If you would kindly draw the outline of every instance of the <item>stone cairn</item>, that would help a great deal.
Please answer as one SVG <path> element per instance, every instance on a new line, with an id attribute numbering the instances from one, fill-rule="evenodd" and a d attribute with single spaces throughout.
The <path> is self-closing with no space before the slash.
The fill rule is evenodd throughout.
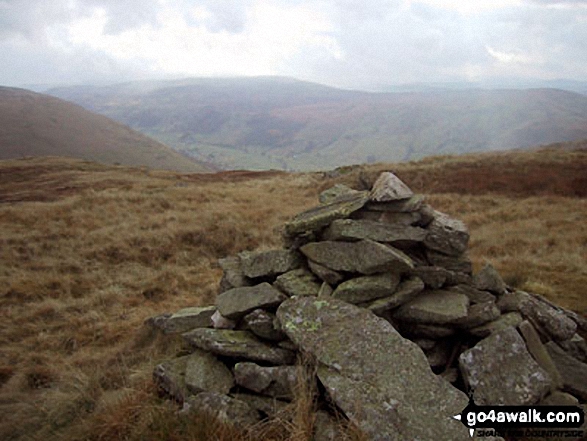
<path id="1" fill-rule="evenodd" d="M 315 377 L 303 380 L 317 384 L 316 440 L 340 439 L 331 410 L 349 419 L 371 440 L 470 440 L 467 428 L 451 417 L 466 408 L 470 395 L 477 405 L 574 405 L 587 402 L 587 345 L 583 337 L 587 331 L 586 318 L 554 305 L 540 296 L 510 289 L 490 264 L 474 275 L 467 253 L 469 234 L 465 224 L 431 208 L 392 173 L 382 173 L 369 191 L 358 191 L 339 184 L 320 194 L 320 205 L 295 216 L 285 227 L 285 249 L 245 252 L 218 261 L 224 272 L 215 306 L 194 307 L 149 319 L 148 323 L 167 334 L 180 333 L 189 348 L 189 355 L 182 355 L 156 366 L 153 377 L 161 392 L 182 404 L 186 412 L 198 408 L 243 428 L 278 413 L 293 399 L 300 371 L 295 365 L 299 353 L 315 363 Z"/>

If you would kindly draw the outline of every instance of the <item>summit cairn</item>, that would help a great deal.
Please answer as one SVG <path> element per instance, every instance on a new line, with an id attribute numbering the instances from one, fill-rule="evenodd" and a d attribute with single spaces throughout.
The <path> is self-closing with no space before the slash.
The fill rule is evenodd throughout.
<path id="1" fill-rule="evenodd" d="M 180 332 L 189 350 L 155 368 L 154 379 L 161 392 L 184 405 L 184 411 L 202 409 L 240 428 L 287 411 L 302 380 L 316 385 L 316 439 L 337 439 L 333 414 L 344 415 L 371 440 L 470 440 L 466 426 L 452 418 L 466 407 L 471 396 L 477 405 L 548 405 L 585 402 L 587 370 L 587 320 L 536 295 L 510 289 L 490 264 L 474 275 L 468 253 L 469 232 L 462 222 L 432 208 L 391 172 L 381 174 L 369 191 L 360 191 L 338 184 L 320 195 L 321 204 L 295 216 L 284 226 L 284 250 L 246 251 L 219 261 L 224 271 L 216 303 L 191 323 L 191 311 L 150 318 L 147 322 L 169 334 Z M 295 365 L 301 355 L 314 363 L 313 378 L 302 377 Z"/>

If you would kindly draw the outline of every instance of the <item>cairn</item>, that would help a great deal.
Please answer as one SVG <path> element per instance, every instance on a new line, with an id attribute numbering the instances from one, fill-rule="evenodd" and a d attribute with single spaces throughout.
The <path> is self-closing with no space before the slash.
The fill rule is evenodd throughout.
<path id="1" fill-rule="evenodd" d="M 294 365 L 300 352 L 314 359 L 316 376 L 318 398 L 317 439 L 337 439 L 334 420 L 327 410 L 334 408 L 360 428 L 371 440 L 470 440 L 467 428 L 451 417 L 466 408 L 470 394 L 477 405 L 574 405 L 587 402 L 587 344 L 581 335 L 587 334 L 587 320 L 538 296 L 509 288 L 490 264 L 474 275 L 467 253 L 469 234 L 465 224 L 433 209 L 392 173 L 382 173 L 369 191 L 358 191 L 339 184 L 320 194 L 320 205 L 295 216 L 285 227 L 285 249 L 245 252 L 218 261 L 224 272 L 215 306 L 196 307 L 149 319 L 149 323 L 166 333 L 181 333 L 191 352 L 156 366 L 153 376 L 161 391 L 188 409 L 202 409 L 242 428 L 280 412 L 293 398 L 299 372 Z"/>

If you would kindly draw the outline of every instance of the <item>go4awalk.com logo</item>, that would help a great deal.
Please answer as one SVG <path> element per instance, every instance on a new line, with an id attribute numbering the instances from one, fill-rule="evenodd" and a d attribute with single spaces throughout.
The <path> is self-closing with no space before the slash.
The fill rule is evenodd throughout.
<path id="1" fill-rule="evenodd" d="M 513 436 L 538 437 L 550 439 L 555 438 L 580 438 L 585 434 L 581 427 L 585 421 L 584 410 L 578 406 L 477 406 L 471 400 L 469 405 L 459 414 L 452 417 L 462 422 L 469 430 L 472 437 L 475 432 L 477 437 L 490 436 L 502 436 L 506 435 Z"/>

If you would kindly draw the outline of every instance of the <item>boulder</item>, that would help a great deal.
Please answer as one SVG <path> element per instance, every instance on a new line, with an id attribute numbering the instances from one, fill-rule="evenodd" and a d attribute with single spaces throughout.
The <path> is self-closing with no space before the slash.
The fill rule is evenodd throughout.
<path id="1" fill-rule="evenodd" d="M 332 293 L 332 297 L 351 303 L 356 304 L 367 302 L 372 300 L 390 295 L 394 293 L 400 282 L 400 276 L 393 273 L 385 273 L 376 275 L 357 277 L 346 281 L 340 284 Z"/>
<path id="2" fill-rule="evenodd" d="M 497 300 L 497 305 L 502 313 L 511 312 L 519 312 L 520 303 L 525 299 L 527 294 L 521 291 L 516 291 L 512 292 L 507 292 L 499 297 Z"/>
<path id="3" fill-rule="evenodd" d="M 243 321 L 247 329 L 257 336 L 264 340 L 274 341 L 278 342 L 284 340 L 286 337 L 277 324 L 277 320 L 275 315 L 262 309 L 258 309 L 246 315 L 243 319 Z"/>
<path id="4" fill-rule="evenodd" d="M 357 242 L 345 242 L 327 241 L 310 243 L 303 246 L 301 250 L 308 259 L 333 270 L 359 273 L 367 275 L 386 271 L 398 273 L 403 273 L 413 269 L 413 264 L 410 258 L 397 249 L 369 240 L 364 240 Z"/>
<path id="5" fill-rule="evenodd" d="M 223 292 L 230 289 L 240 287 L 253 285 L 252 281 L 246 277 L 242 269 L 240 258 L 236 256 L 232 256 L 220 259 L 219 258 L 218 262 L 223 271 L 223 275 L 220 282 L 219 292 Z"/>
<path id="6" fill-rule="evenodd" d="M 265 367 L 249 362 L 242 362 L 235 365 L 234 370 L 235 380 L 238 385 L 256 393 L 278 399 L 287 400 L 293 400 L 297 382 L 297 366 L 285 366 Z"/>
<path id="7" fill-rule="evenodd" d="M 335 299 L 323 300 L 301 297 L 287 300 L 278 308 L 277 315 L 290 339 L 303 351 L 314 357 L 318 364 L 318 377 L 333 401 L 370 440 L 398 440 L 415 439 L 468 440 L 469 436 L 466 428 L 451 417 L 463 410 L 468 401 L 466 395 L 432 373 L 425 355 L 417 345 L 405 339 L 386 321 L 377 317 L 366 310 Z"/>
<path id="8" fill-rule="evenodd" d="M 451 256 L 459 256 L 466 251 L 469 238 L 469 234 L 465 224 L 461 221 L 454 219 L 443 213 L 438 212 L 433 220 L 427 228 L 428 233 L 424 242 L 429 249 Z"/>
<path id="9" fill-rule="evenodd" d="M 532 405 L 537 403 L 551 390 L 551 380 L 547 372 L 538 365 L 527 351 L 524 341 L 515 328 L 509 327 L 500 331 L 495 332 L 470 349 L 462 353 L 459 358 L 459 366 L 468 389 L 472 391 L 474 400 L 477 405 Z"/>
<path id="10" fill-rule="evenodd" d="M 414 322 L 424 324 L 443 325 L 455 323 L 460 319 L 467 317 L 468 313 L 469 299 L 466 295 L 444 290 L 434 290 L 423 292 L 414 299 L 400 307 L 394 314 L 394 318 L 408 322 Z"/>
<path id="11" fill-rule="evenodd" d="M 346 218 L 351 214 L 363 207 L 368 200 L 368 192 L 360 192 L 342 196 L 331 203 L 312 208 L 297 215 L 285 225 L 285 233 L 290 236 L 309 231 L 316 231 L 328 225 L 335 220 Z"/>
<path id="12" fill-rule="evenodd" d="M 426 230 L 418 227 L 404 226 L 391 226 L 385 223 L 369 220 L 340 219 L 332 222 L 322 235 L 322 240 L 341 241 L 349 241 L 369 239 L 373 241 L 391 243 L 397 242 L 408 243 L 419 243 L 423 242 L 427 234 Z"/>
<path id="13" fill-rule="evenodd" d="M 217 392 L 223 394 L 227 394 L 235 383 L 233 376 L 229 369 L 213 355 L 204 351 L 197 350 L 187 357 L 184 380 L 187 388 L 193 395 L 204 391 L 211 392 Z"/>
<path id="14" fill-rule="evenodd" d="M 163 332 L 167 334 L 182 333 L 194 328 L 207 327 L 212 327 L 212 322 L 211 317 L 216 312 L 216 308 L 213 306 L 208 306 L 204 307 L 190 307 L 182 309 L 169 316 L 162 327 Z"/>
<path id="15" fill-rule="evenodd" d="M 373 185 L 369 197 L 370 200 L 374 202 L 387 202 L 408 199 L 414 195 L 407 185 L 402 182 L 397 176 L 389 172 L 385 172 L 380 174 L 380 175 Z"/>
<path id="16" fill-rule="evenodd" d="M 313 273 L 304 268 L 300 268 L 288 272 L 277 277 L 274 286 L 285 293 L 290 296 L 317 296 L 321 285 Z"/>
<path id="17" fill-rule="evenodd" d="M 387 296 L 359 306 L 370 310 L 375 314 L 380 316 L 388 311 L 398 307 L 414 298 L 424 290 L 425 286 L 421 279 L 417 277 L 410 277 L 400 283 L 395 293 L 390 296 Z"/>
<path id="18" fill-rule="evenodd" d="M 539 328 L 553 339 L 557 341 L 563 341 L 572 338 L 577 329 L 577 324 L 562 311 L 534 297 L 527 294 L 519 304 L 520 311 L 524 317 Z"/>
<path id="19" fill-rule="evenodd" d="M 292 364 L 295 360 L 295 355 L 292 351 L 273 346 L 259 340 L 250 331 L 236 330 L 224 330 L 199 328 L 188 332 L 181 336 L 192 346 L 210 352 L 217 355 L 247 360 L 270 363 L 276 365 Z"/>
<path id="20" fill-rule="evenodd" d="M 216 301 L 216 305 L 220 313 L 225 317 L 231 319 L 238 319 L 258 308 L 274 308 L 287 298 L 283 293 L 273 287 L 265 282 L 256 286 L 248 287 L 234 288 L 218 295 Z"/>
<path id="21" fill-rule="evenodd" d="M 239 253 L 242 271 L 248 278 L 267 277 L 278 275 L 297 268 L 301 266 L 301 259 L 298 253 L 294 250 L 288 250 L 276 249 L 278 250 L 260 251 L 247 251 Z"/>
<path id="22" fill-rule="evenodd" d="M 203 392 L 195 396 L 191 396 L 184 404 L 183 413 L 196 412 L 203 412 L 212 416 L 222 423 L 232 425 L 236 428 L 241 430 L 246 429 L 255 424 L 261 420 L 261 416 L 257 410 L 250 407 L 247 403 L 223 394 L 212 392 Z"/>
<path id="23" fill-rule="evenodd" d="M 587 364 L 581 362 L 567 353 L 554 342 L 550 341 L 545 345 L 556 366 L 557 370 L 560 372 L 565 390 L 584 402 L 587 401 Z"/>
<path id="24" fill-rule="evenodd" d="M 507 286 L 495 268 L 491 264 L 486 264 L 478 273 L 474 275 L 473 279 L 473 283 L 476 288 L 483 291 L 489 291 L 498 295 L 505 294 L 507 290 Z"/>

